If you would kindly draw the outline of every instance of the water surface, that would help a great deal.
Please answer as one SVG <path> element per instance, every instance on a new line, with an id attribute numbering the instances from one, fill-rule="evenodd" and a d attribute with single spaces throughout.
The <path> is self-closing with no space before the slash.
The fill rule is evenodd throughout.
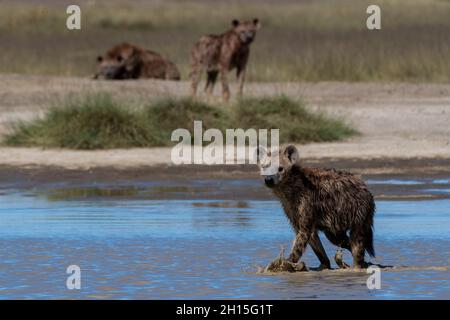
<path id="1" fill-rule="evenodd" d="M 377 257 L 373 262 L 397 266 L 395 270 L 382 270 L 381 290 L 369 290 L 366 285 L 368 275 L 363 272 L 332 271 L 271 275 L 257 273 L 257 266 L 266 264 L 278 256 L 281 244 L 289 249 L 293 236 L 278 201 L 198 199 L 187 199 L 191 189 L 183 185 L 157 191 L 184 194 L 181 199 L 147 200 L 137 196 L 143 189 L 139 186 L 101 188 L 97 186 L 85 189 L 22 190 L 2 189 L 0 196 L 0 299 L 56 298 L 173 299 L 182 298 L 209 299 L 213 298 L 264 299 L 392 299 L 425 298 L 450 299 L 450 199 L 378 201 L 375 223 L 375 246 Z M 80 266 L 82 273 L 82 290 L 67 290 L 66 285 L 66 267 L 74 264 Z M 318 262 L 309 248 L 303 258 L 308 266 L 317 266 Z M 329 258 L 334 256 L 335 248 L 322 236 Z M 237 188 L 236 182 L 223 181 L 222 185 L 225 189 Z M 201 181 L 194 185 L 203 193 L 206 183 Z M 255 187 L 259 181 L 244 184 L 243 188 Z M 383 183 L 399 185 L 397 179 Z M 347 252 L 345 259 L 349 264 L 352 258 Z M 410 185 L 410 179 L 404 183 Z"/>

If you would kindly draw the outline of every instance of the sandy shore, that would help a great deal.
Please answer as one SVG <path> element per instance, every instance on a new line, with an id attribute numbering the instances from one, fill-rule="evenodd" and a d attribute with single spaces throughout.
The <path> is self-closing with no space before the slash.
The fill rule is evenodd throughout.
<path id="1" fill-rule="evenodd" d="M 440 164 L 432 167 L 444 170 L 448 168 L 446 159 L 450 159 L 450 84 L 420 84 L 332 83 L 249 83 L 247 87 L 247 95 L 273 95 L 282 93 L 294 97 L 303 97 L 311 108 L 317 109 L 343 118 L 360 131 L 362 135 L 341 142 L 310 144 L 299 146 L 303 158 L 309 161 L 316 162 L 322 159 L 376 161 L 385 160 L 398 170 L 402 170 L 399 160 L 421 160 L 425 167 L 432 160 L 442 160 Z M 1 74 L 0 79 L 0 137 L 9 130 L 9 123 L 19 120 L 27 120 L 40 115 L 54 98 L 84 91 L 103 91 L 110 92 L 117 97 L 137 102 L 168 95 L 187 95 L 189 83 L 156 81 L 102 82 L 87 79 L 14 75 Z M 9 148 L 1 147 L 0 152 L 0 166 L 17 167 L 59 167 L 71 169 L 111 168 L 126 169 L 145 167 L 171 165 L 169 148 L 134 149 L 98 151 L 45 150 L 37 148 Z"/>

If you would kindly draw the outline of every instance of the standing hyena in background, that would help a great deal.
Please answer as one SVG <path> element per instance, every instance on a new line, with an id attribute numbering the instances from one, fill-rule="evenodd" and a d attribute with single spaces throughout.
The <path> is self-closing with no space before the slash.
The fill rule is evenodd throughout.
<path id="1" fill-rule="evenodd" d="M 261 27 L 258 18 L 252 21 L 240 22 L 237 20 L 233 20 L 231 29 L 223 34 L 219 35 L 210 35 L 202 36 L 194 46 L 191 53 L 192 63 L 191 79 L 192 83 L 192 96 L 196 97 L 197 87 L 202 73 L 206 68 L 207 76 L 205 91 L 208 95 L 212 94 L 215 83 L 220 72 L 224 99 L 228 102 L 230 94 L 227 76 L 228 72 L 236 68 L 239 85 L 239 95 L 242 95 L 245 78 L 246 68 L 250 51 L 250 45 L 253 41 L 256 35 L 256 31 Z"/>
<path id="2" fill-rule="evenodd" d="M 259 162 L 260 172 L 265 178 L 265 183 L 280 200 L 287 216 L 296 234 L 295 240 L 288 260 L 296 264 L 301 257 L 308 243 L 321 262 L 321 267 L 330 268 L 330 263 L 317 232 L 322 231 L 332 244 L 352 251 L 354 268 L 360 268 L 368 266 L 364 261 L 365 251 L 373 258 L 375 254 L 373 246 L 373 221 L 375 206 L 373 197 L 363 180 L 347 172 L 330 169 L 306 168 L 300 165 L 298 150 L 292 145 L 272 154 L 269 152 L 259 155 Z M 349 267 L 340 261 L 335 261 L 342 267 Z"/>

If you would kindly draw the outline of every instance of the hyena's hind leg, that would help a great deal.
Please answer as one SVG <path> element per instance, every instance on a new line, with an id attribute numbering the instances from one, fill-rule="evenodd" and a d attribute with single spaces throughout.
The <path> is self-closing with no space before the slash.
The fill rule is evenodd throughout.
<path id="1" fill-rule="evenodd" d="M 195 98 L 197 94 L 197 88 L 204 68 L 202 64 L 200 62 L 194 61 L 193 61 L 192 65 L 192 69 L 190 74 L 191 82 L 191 95 L 194 99 Z"/>
<path id="2" fill-rule="evenodd" d="M 336 252 L 334 259 L 339 268 L 343 269 L 347 269 L 351 266 L 347 264 L 343 259 L 343 250 L 341 249 L 346 249 L 350 251 L 351 251 L 350 240 L 346 232 L 339 232 L 335 234 L 329 232 L 325 232 L 326 237 L 330 240 L 330 242 L 337 246 L 338 246 L 338 250 Z"/>
<path id="3" fill-rule="evenodd" d="M 364 261 L 365 251 L 365 242 L 364 233 L 357 231 L 351 233 L 350 240 L 350 242 L 351 250 L 353 258 L 353 267 L 359 269 L 363 268 L 367 268 L 368 264 Z"/>

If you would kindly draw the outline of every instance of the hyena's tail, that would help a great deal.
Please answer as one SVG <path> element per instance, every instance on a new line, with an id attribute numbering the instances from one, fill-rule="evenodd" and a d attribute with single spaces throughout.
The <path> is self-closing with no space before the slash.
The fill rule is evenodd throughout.
<path id="1" fill-rule="evenodd" d="M 368 221 L 369 222 L 365 224 L 366 231 L 365 229 L 365 249 L 367 252 L 371 257 L 375 257 L 375 250 L 373 244 L 373 219 L 375 212 L 375 204 L 373 200 L 372 200 L 369 208 L 370 212 Z"/>
<path id="2" fill-rule="evenodd" d="M 365 234 L 365 249 L 367 252 L 371 257 L 375 257 L 375 252 L 373 244 L 373 230 L 372 226 L 369 226 Z"/>

